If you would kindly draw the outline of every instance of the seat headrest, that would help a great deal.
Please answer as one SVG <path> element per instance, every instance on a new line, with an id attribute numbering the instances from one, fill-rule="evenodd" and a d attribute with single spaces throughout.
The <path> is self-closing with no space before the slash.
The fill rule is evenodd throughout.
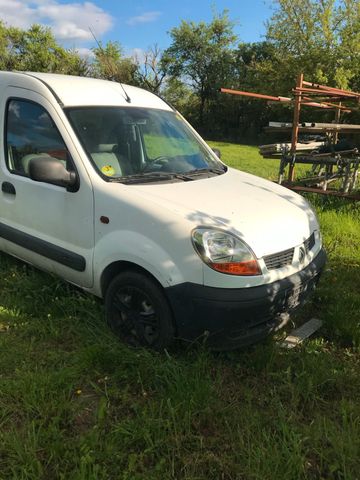
<path id="1" fill-rule="evenodd" d="M 113 152 L 117 144 L 113 143 L 105 144 L 99 144 L 97 150 L 97 151 L 101 153 L 104 152 Z"/>

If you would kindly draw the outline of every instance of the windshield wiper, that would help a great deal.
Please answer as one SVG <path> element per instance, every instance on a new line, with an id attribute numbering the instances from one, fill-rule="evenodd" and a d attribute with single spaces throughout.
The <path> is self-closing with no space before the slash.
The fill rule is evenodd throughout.
<path id="1" fill-rule="evenodd" d="M 225 173 L 226 168 L 222 169 L 218 168 L 204 168 L 200 169 L 196 169 L 182 173 L 160 171 L 150 172 L 144 172 L 121 177 L 109 177 L 107 181 L 127 184 L 142 183 L 147 183 L 151 182 L 171 180 L 175 179 L 185 181 L 193 181 L 195 176 L 211 173 L 218 175 Z"/>
<path id="2" fill-rule="evenodd" d="M 126 176 L 122 177 L 113 178 L 109 178 L 109 181 L 114 182 L 118 182 L 128 184 L 135 183 L 139 183 L 152 182 L 161 180 L 171 180 L 176 179 L 184 181 L 191 181 L 194 179 L 186 175 L 180 173 L 168 172 L 164 172 L 158 171 L 160 172 L 144 172 Z"/>
<path id="3" fill-rule="evenodd" d="M 186 175 L 191 176 L 199 175 L 208 173 L 212 173 L 218 175 L 220 175 L 226 172 L 228 170 L 225 168 L 199 168 L 201 169 L 197 169 L 191 170 L 186 172 Z"/>

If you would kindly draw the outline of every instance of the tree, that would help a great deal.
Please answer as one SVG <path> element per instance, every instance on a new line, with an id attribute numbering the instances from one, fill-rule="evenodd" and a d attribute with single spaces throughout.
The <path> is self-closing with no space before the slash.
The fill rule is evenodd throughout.
<path id="1" fill-rule="evenodd" d="M 347 88 L 358 82 L 360 69 L 359 63 L 360 47 L 360 4 L 358 0 L 276 0 L 277 9 L 267 25 L 267 39 L 275 48 L 274 62 L 271 68 L 275 85 L 292 85 L 298 73 L 304 72 L 306 77 L 310 80 L 334 85 L 343 88 Z"/>
<path id="2" fill-rule="evenodd" d="M 348 0 L 344 0 L 343 4 L 339 7 L 342 23 L 339 28 L 340 42 L 339 52 L 342 63 L 338 69 L 338 77 L 342 70 L 349 79 L 348 83 L 351 88 L 357 91 L 360 91 L 360 64 L 359 60 L 360 56 L 360 4 L 358 1 Z"/>
<path id="3" fill-rule="evenodd" d="M 163 57 L 161 50 L 156 43 L 155 45 L 144 52 L 144 57 L 142 63 L 137 57 L 136 59 L 138 67 L 137 74 L 140 86 L 154 93 L 159 94 L 166 78 L 167 72 L 167 66 L 166 61 Z"/>
<path id="4" fill-rule="evenodd" d="M 72 74 L 85 75 L 89 69 L 86 61 L 80 57 L 76 51 L 66 50 L 57 43 L 50 29 L 39 25 L 33 25 L 27 30 L 7 26 L 0 22 L 0 69 L 9 70 L 33 71 L 44 72 L 55 72 L 67 74 Z"/>
<path id="5" fill-rule="evenodd" d="M 170 33 L 172 40 L 170 47 L 164 52 L 163 61 L 167 64 L 169 74 L 174 78 L 180 78 L 192 88 L 199 98 L 199 123 L 203 127 L 205 109 L 210 100 L 215 96 L 218 89 L 229 75 L 232 69 L 233 61 L 231 49 L 236 39 L 233 30 L 233 24 L 229 19 L 227 11 L 220 15 L 215 15 L 212 21 L 208 24 L 204 22 L 197 23 L 182 21 L 179 27 L 173 28 Z"/>
<path id="6" fill-rule="evenodd" d="M 274 60 L 275 50 L 271 43 L 265 41 L 261 42 L 245 43 L 241 42 L 234 51 L 234 65 L 233 82 L 238 82 L 245 90 L 256 91 L 260 90 L 265 92 L 269 89 L 268 80 L 265 76 L 268 69 L 267 65 L 272 65 Z"/>
<path id="7" fill-rule="evenodd" d="M 121 45 L 117 42 L 108 41 L 104 48 L 99 42 L 98 46 L 92 49 L 95 56 L 95 59 L 92 66 L 92 75 L 96 77 L 118 82 L 129 84 L 136 84 L 138 83 L 136 79 L 137 66 L 133 59 L 128 57 L 124 57 Z"/>
<path id="8" fill-rule="evenodd" d="M 273 94 L 277 91 L 268 75 L 269 69 L 273 62 L 274 52 L 274 47 L 268 42 L 261 42 L 247 43 L 241 42 L 233 52 L 234 64 L 232 75 L 228 80 L 226 87 L 241 90 Z M 238 137 L 240 136 L 249 140 L 254 140 L 254 137 L 268 122 L 273 113 L 273 107 L 269 106 L 266 102 L 245 97 L 235 97 L 232 95 L 222 95 L 220 104 L 222 108 L 214 111 L 217 119 L 217 123 L 222 125 L 224 135 L 229 138 Z"/>
<path id="9" fill-rule="evenodd" d="M 199 105 L 199 100 L 192 89 L 187 85 L 183 83 L 180 79 L 174 78 L 168 78 L 165 82 L 162 89 L 161 93 L 163 98 L 173 106 L 180 112 L 192 123 L 195 121 L 194 114 L 197 110 Z"/>

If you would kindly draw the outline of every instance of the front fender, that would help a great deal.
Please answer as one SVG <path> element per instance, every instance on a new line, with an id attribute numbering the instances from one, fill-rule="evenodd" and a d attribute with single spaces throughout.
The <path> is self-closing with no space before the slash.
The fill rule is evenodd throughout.
<path id="1" fill-rule="evenodd" d="M 203 283 L 203 272 L 201 262 L 193 250 L 187 249 L 185 245 L 183 249 L 173 248 L 171 252 L 161 245 L 146 237 L 138 232 L 121 230 L 113 232 L 101 237 L 95 246 L 94 255 L 94 288 L 93 292 L 101 297 L 101 277 L 106 267 L 115 262 L 124 261 L 133 263 L 149 272 L 164 288 L 172 286 L 188 281 L 189 276 L 196 283 Z"/>

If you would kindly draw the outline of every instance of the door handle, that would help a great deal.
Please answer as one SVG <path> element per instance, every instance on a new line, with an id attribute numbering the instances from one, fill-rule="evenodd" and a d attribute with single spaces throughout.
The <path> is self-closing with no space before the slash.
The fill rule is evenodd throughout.
<path id="1" fill-rule="evenodd" d="M 14 185 L 9 182 L 3 182 L 2 185 L 1 190 L 2 188 L 2 192 L 9 194 L 16 195 L 16 191 Z"/>

